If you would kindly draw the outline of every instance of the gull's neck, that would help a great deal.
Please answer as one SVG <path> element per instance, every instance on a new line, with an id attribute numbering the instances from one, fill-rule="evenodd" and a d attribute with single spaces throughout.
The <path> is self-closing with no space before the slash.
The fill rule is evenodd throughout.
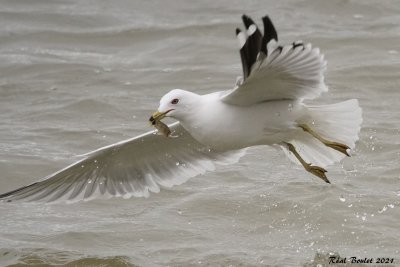
<path id="1" fill-rule="evenodd" d="M 204 131 L 204 127 L 208 128 L 209 124 L 208 121 L 210 118 L 207 114 L 213 113 L 215 105 L 216 102 L 220 102 L 218 93 L 214 93 L 203 95 L 199 95 L 189 92 L 191 93 L 190 100 L 185 109 L 185 113 L 176 119 L 180 121 L 181 125 L 195 138 Z"/>

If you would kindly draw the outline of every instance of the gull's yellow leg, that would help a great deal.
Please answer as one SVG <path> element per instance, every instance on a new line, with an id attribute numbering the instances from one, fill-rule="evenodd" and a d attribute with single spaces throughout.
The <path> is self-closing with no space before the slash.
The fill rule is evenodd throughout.
<path id="1" fill-rule="evenodd" d="M 325 145 L 342 153 L 346 155 L 346 156 L 350 156 L 347 151 L 347 150 L 351 148 L 344 144 L 332 141 L 330 141 L 322 137 L 311 129 L 308 125 L 302 124 L 300 124 L 299 127 L 303 129 L 306 132 L 310 134 L 314 137 L 320 141 Z"/>
<path id="2" fill-rule="evenodd" d="M 296 150 L 294 146 L 292 144 L 288 143 L 286 143 L 290 152 L 292 152 L 306 170 L 307 171 L 317 176 L 323 180 L 327 183 L 331 183 L 330 182 L 325 174 L 327 172 L 325 169 L 318 166 L 314 166 L 309 163 L 305 162 Z"/>

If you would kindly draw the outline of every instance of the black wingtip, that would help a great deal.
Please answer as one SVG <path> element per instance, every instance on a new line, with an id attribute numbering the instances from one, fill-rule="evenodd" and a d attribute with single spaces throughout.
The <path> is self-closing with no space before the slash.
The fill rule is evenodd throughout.
<path id="1" fill-rule="evenodd" d="M 245 14 L 243 14 L 242 17 L 243 22 L 247 30 L 252 24 L 255 24 L 253 20 L 248 16 Z"/>
<path id="2" fill-rule="evenodd" d="M 246 29 L 244 30 L 246 38 L 243 44 L 241 44 L 240 51 L 242 63 L 243 71 L 243 77 L 244 81 L 249 75 L 253 65 L 256 61 L 260 53 L 265 53 L 263 54 L 268 55 L 267 48 L 267 44 L 273 39 L 278 40 L 277 33 L 271 21 L 267 15 L 262 18 L 264 26 L 264 37 L 255 23 L 250 17 L 243 13 L 242 20 Z M 241 31 L 238 27 L 236 30 L 236 35 L 240 35 Z M 248 29 L 252 26 L 252 32 Z M 241 43 L 244 41 L 239 38 Z M 255 26 L 255 30 L 253 31 L 253 26 Z"/>
<path id="3" fill-rule="evenodd" d="M 267 44 L 273 39 L 275 39 L 275 41 L 278 41 L 278 36 L 274 26 L 272 22 L 269 17 L 270 16 L 264 16 L 262 19 L 264 27 L 264 34 L 262 39 L 261 50 L 263 53 L 267 54 Z"/>
<path id="4" fill-rule="evenodd" d="M 278 41 L 278 36 L 274 26 L 269 16 L 265 16 L 261 19 L 263 20 L 264 30 L 264 37 L 268 42 L 272 39 L 275 39 L 275 41 Z"/>
<path id="5" fill-rule="evenodd" d="M 303 46 L 304 48 L 304 44 L 301 42 L 294 42 L 292 43 L 293 49 L 294 49 L 300 46 Z"/>

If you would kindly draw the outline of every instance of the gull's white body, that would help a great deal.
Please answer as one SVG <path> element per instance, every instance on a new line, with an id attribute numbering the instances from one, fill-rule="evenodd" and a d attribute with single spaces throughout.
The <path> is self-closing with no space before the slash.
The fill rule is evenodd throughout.
<path id="1" fill-rule="evenodd" d="M 221 100 L 221 92 L 204 95 L 192 96 L 196 98 L 196 106 L 191 110 L 195 111 L 188 114 L 180 119 L 181 125 L 199 142 L 216 150 L 225 151 L 243 148 L 258 145 L 270 145 L 279 144 L 292 138 L 295 133 L 299 131 L 297 123 L 305 114 L 304 106 L 299 101 L 287 100 L 262 102 L 258 104 L 247 106 L 240 106 L 228 104 Z"/>
<path id="2" fill-rule="evenodd" d="M 237 30 L 244 74 L 233 89 L 205 95 L 201 95 L 178 89 L 173 90 L 162 97 L 157 114 L 167 115 L 179 121 L 169 126 L 177 138 L 165 138 L 152 131 L 139 136 L 104 147 L 87 154 L 83 159 L 47 177 L 43 180 L 1 195 L 0 200 L 57 201 L 61 200 L 74 201 L 113 196 L 132 197 L 149 196 L 149 192 L 159 192 L 160 186 L 167 187 L 180 184 L 195 176 L 215 169 L 217 165 L 237 162 L 245 148 L 257 145 L 278 145 L 295 164 L 300 163 L 288 149 L 288 143 L 296 148 L 302 159 L 308 164 L 314 164 L 322 168 L 341 160 L 345 155 L 328 147 L 311 135 L 300 128 L 301 124 L 310 125 L 314 131 L 326 139 L 345 144 L 349 148 L 354 148 L 359 133 L 362 120 L 360 108 L 356 99 L 325 106 L 310 106 L 303 103 L 304 99 L 312 100 L 328 90 L 324 82 L 324 72 L 326 68 L 326 61 L 318 49 L 301 42 L 283 46 L 277 44 L 277 32 L 268 17 L 263 17 L 264 29 L 263 37 L 252 20 L 244 15 L 243 20 L 247 30 L 243 32 Z"/>

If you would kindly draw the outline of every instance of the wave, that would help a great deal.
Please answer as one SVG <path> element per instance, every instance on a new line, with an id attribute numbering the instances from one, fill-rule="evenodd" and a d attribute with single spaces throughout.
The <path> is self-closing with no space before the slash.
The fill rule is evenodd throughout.
<path id="1" fill-rule="evenodd" d="M 131 262 L 130 258 L 123 256 L 116 256 L 102 257 L 81 255 L 80 253 L 68 251 L 55 251 L 39 248 L 32 249 L 30 248 L 25 248 L 23 249 L 4 249 L 0 250 L 0 262 L 2 262 L 2 266 L 8 266 L 6 267 L 17 266 L 21 267 L 26 266 L 54 266 L 73 267 L 102 266 L 125 267 L 133 267 L 140 266 Z"/>

